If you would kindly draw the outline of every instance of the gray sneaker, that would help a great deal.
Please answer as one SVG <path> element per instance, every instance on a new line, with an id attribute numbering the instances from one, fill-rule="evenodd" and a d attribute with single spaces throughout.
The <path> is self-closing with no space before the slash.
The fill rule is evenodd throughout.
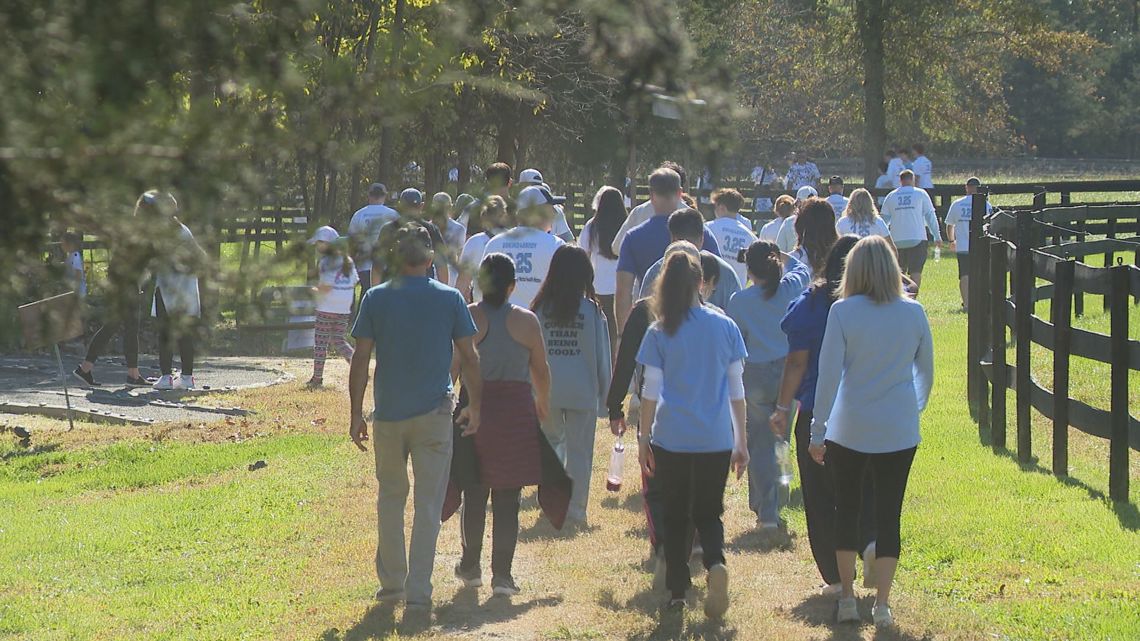
<path id="1" fill-rule="evenodd" d="M 856 599 L 853 597 L 843 598 L 841 597 L 838 601 L 837 613 L 836 618 L 838 623 L 860 622 L 860 616 L 858 611 Z"/>
<path id="2" fill-rule="evenodd" d="M 725 564 L 715 564 L 707 570 L 707 592 L 705 604 L 705 612 L 707 617 L 714 619 L 722 618 L 729 607 L 729 596 L 728 591 L 729 575 Z"/>
<path id="3" fill-rule="evenodd" d="M 467 569 L 463 568 L 462 563 L 457 563 L 454 571 L 456 578 L 460 580 L 465 587 L 481 587 L 483 584 L 480 567 L 475 567 Z"/>
<path id="4" fill-rule="evenodd" d="M 500 596 L 513 596 L 518 595 L 521 591 L 515 582 L 512 577 L 494 577 L 492 581 L 493 594 Z"/>

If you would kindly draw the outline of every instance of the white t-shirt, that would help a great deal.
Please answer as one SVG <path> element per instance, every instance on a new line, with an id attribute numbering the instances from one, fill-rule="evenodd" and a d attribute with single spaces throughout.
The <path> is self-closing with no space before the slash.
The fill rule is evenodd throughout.
<path id="1" fill-rule="evenodd" d="M 509 300 L 512 304 L 529 309 L 533 300 L 545 279 L 554 252 L 566 242 L 552 234 L 535 228 L 520 226 L 491 238 L 484 249 L 484 256 L 498 252 L 510 255 L 516 266 L 516 287 Z"/>
<path id="2" fill-rule="evenodd" d="M 766 169 L 762 166 L 758 165 L 753 168 L 750 177 L 752 181 L 755 185 L 761 185 L 766 173 Z"/>
<path id="3" fill-rule="evenodd" d="M 561 205 L 554 205 L 555 215 L 552 225 L 552 229 L 551 233 L 556 236 L 562 237 L 568 234 L 573 241 L 573 234 L 566 217 L 564 209 Z"/>
<path id="4" fill-rule="evenodd" d="M 87 296 L 87 286 L 84 265 L 81 252 L 76 251 L 67 255 L 66 264 L 68 271 L 67 277 L 72 282 L 76 292 L 81 298 Z"/>
<path id="5" fill-rule="evenodd" d="M 890 189 L 894 188 L 891 178 L 887 174 L 883 174 L 876 179 L 875 188 L 878 189 Z M 881 210 L 882 203 L 885 199 L 885 196 L 879 196 L 877 199 L 877 203 Z"/>
<path id="6" fill-rule="evenodd" d="M 643 223 L 653 217 L 655 210 L 651 201 L 645 201 L 631 210 L 616 235 L 612 245 L 612 249 L 615 255 L 620 253 L 620 247 L 627 233 L 633 228 Z"/>
<path id="7" fill-rule="evenodd" d="M 348 227 L 348 235 L 358 243 L 360 253 L 353 256 L 357 270 L 362 271 L 370 271 L 372 267 L 372 250 L 378 238 L 381 227 L 399 217 L 398 213 L 393 209 L 381 204 L 372 204 L 362 207 L 353 214 Z"/>
<path id="8" fill-rule="evenodd" d="M 758 235 L 759 240 L 761 240 L 775 243 L 779 235 L 784 219 L 778 217 L 764 224 Z"/>
<path id="9" fill-rule="evenodd" d="M 356 270 L 350 270 L 348 275 L 342 274 L 343 258 L 337 257 L 322 257 L 318 263 L 319 285 L 331 287 L 329 291 L 318 291 L 316 305 L 316 311 L 338 314 L 351 314 L 355 288 L 359 280 Z"/>
<path id="10" fill-rule="evenodd" d="M 592 247 L 591 243 L 593 239 L 593 222 L 591 221 L 584 226 L 579 237 L 579 244 L 589 254 L 594 270 L 594 284 L 595 292 L 599 295 L 614 295 L 616 291 L 616 281 L 617 259 L 611 259 L 602 255 L 599 247 Z"/>
<path id="11" fill-rule="evenodd" d="M 886 172 L 891 188 L 897 188 L 900 186 L 899 175 L 905 168 L 904 162 L 901 158 L 896 156 L 889 161 Z"/>
<path id="12" fill-rule="evenodd" d="M 705 226 L 718 242 L 721 255 L 734 269 L 741 283 L 748 283 L 747 268 L 746 263 L 737 261 L 737 258 L 741 250 L 745 250 L 757 239 L 749 227 L 741 223 L 737 217 L 731 218 L 718 218 L 705 224 Z"/>
<path id="13" fill-rule="evenodd" d="M 795 223 L 798 215 L 792 215 L 783 220 L 775 241 L 782 252 L 789 253 L 795 248 L 798 243 L 798 237 L 795 230 Z"/>
<path id="14" fill-rule="evenodd" d="M 916 182 L 917 186 L 924 189 L 933 188 L 932 175 L 932 163 L 924 154 L 913 159 L 912 170 L 916 175 Z"/>
<path id="15" fill-rule="evenodd" d="M 835 194 L 831 194 L 826 198 L 827 202 L 831 205 L 835 213 L 837 220 L 841 217 L 846 208 L 849 199 L 845 197 L 841 194 L 837 193 Z"/>
<path id="16" fill-rule="evenodd" d="M 464 247 L 466 236 L 466 226 L 455 220 L 449 218 L 445 227 L 440 229 L 443 238 L 447 247 L 447 256 L 449 268 L 449 280 L 448 285 L 454 286 L 458 276 L 458 262 Z"/>
<path id="17" fill-rule="evenodd" d="M 972 195 L 967 195 L 954 201 L 949 208 L 945 220 L 947 226 L 953 226 L 956 246 L 955 253 L 968 253 L 970 240 L 969 229 L 972 218 Z M 992 207 L 987 200 L 986 207 L 986 216 L 991 215 Z"/>
<path id="18" fill-rule="evenodd" d="M 894 241 L 899 248 L 905 249 L 927 240 L 926 230 L 929 228 L 936 241 L 941 241 L 934 205 L 926 191 L 911 186 L 905 186 L 894 190 L 885 198 L 882 209 L 882 216 L 887 223 Z"/>
<path id="19" fill-rule="evenodd" d="M 481 232 L 468 239 L 463 247 L 459 260 L 459 270 L 472 275 L 472 300 L 477 303 L 483 299 L 478 282 L 478 270 L 485 253 L 485 248 L 491 237 L 487 232 Z"/>
<path id="20" fill-rule="evenodd" d="M 880 216 L 876 216 L 871 223 L 862 223 L 856 224 L 849 218 L 845 216 L 840 218 L 836 225 L 837 234 L 841 236 L 851 234 L 864 238 L 873 235 L 881 236 L 886 238 L 890 238 L 890 232 L 885 222 Z"/>
<path id="21" fill-rule="evenodd" d="M 197 317 L 201 315 L 198 277 L 185 266 L 163 261 L 156 268 L 156 297 L 152 302 L 152 315 L 157 317 L 157 294 L 161 293 L 164 306 L 168 313 Z M 191 253 L 196 250 L 196 242 L 192 233 L 184 224 L 180 224 L 178 235 L 178 242 L 187 245 L 186 252 Z"/>

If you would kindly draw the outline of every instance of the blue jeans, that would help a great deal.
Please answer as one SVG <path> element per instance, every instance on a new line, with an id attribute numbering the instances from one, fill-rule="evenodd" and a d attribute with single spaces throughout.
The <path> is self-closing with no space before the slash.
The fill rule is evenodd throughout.
<path id="1" fill-rule="evenodd" d="M 775 409 L 785 359 L 780 359 L 762 363 L 746 363 L 743 378 L 746 396 L 747 415 L 746 424 L 750 460 L 749 467 L 749 508 L 765 523 L 774 523 L 778 521 L 780 495 L 777 480 L 778 472 L 774 449 L 776 438 L 769 427 L 769 417 Z"/>

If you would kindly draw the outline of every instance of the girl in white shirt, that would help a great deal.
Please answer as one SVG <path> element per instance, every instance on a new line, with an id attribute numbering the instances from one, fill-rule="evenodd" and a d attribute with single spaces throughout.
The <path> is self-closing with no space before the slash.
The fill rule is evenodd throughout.
<path id="1" fill-rule="evenodd" d="M 322 386 L 324 367 L 330 344 L 347 362 L 351 362 L 354 351 L 345 338 L 350 320 L 355 288 L 359 279 L 352 259 L 343 253 L 338 245 L 339 234 L 333 227 L 323 226 L 317 230 L 309 244 L 315 244 L 319 257 L 318 263 L 319 281 L 314 290 L 317 296 L 314 344 L 314 369 L 312 378 L 306 383 L 310 387 Z"/>
<path id="2" fill-rule="evenodd" d="M 875 235 L 890 238 L 890 232 L 885 222 L 879 214 L 872 197 L 866 189 L 861 188 L 853 191 L 842 216 L 836 224 L 837 233 L 841 236 L 851 234 L 864 238 L 871 235 Z"/>
<path id="3" fill-rule="evenodd" d="M 614 187 L 604 186 L 598 190 L 593 201 L 594 216 L 583 227 L 579 239 L 580 246 L 587 251 L 594 269 L 594 287 L 599 303 L 608 323 L 612 354 L 616 354 L 618 331 L 614 309 L 614 300 L 616 289 L 617 256 L 612 247 L 613 241 L 628 215 L 621 192 Z"/>

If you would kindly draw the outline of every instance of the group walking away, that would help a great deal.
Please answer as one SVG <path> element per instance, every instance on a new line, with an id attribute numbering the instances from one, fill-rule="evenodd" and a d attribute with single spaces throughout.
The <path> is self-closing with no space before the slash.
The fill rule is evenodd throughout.
<path id="1" fill-rule="evenodd" d="M 876 590 L 870 617 L 879 626 L 893 625 L 890 593 L 902 546 L 900 525 L 907 481 L 919 444 L 919 418 L 931 390 L 933 365 L 930 327 L 917 295 L 922 265 L 907 252 L 931 226 L 912 170 L 904 169 L 882 215 L 866 189 L 845 194 L 842 179 L 829 180 L 827 199 L 810 184 L 772 204 L 780 216 L 757 234 L 742 215 L 743 197 L 731 189 L 713 193 L 714 218 L 707 223 L 684 190 L 683 167 L 667 162 L 650 174 L 650 200 L 628 212 L 620 190 L 600 188 L 580 239 L 560 230 L 561 204 L 536 170 L 523 170 L 515 181 L 511 167 L 497 162 L 486 169 L 487 191 L 480 198 L 431 199 L 404 189 L 390 214 L 375 197 L 350 227 L 348 254 L 321 245 L 323 292 L 352 291 L 352 273 L 374 285 L 364 290 L 352 329 L 356 349 L 340 350 L 350 361 L 351 437 L 362 450 L 374 438 L 378 496 L 377 599 L 426 612 L 432 607 L 434 554 L 442 520 L 459 515 L 462 555 L 453 572 L 471 590 L 484 586 L 482 556 L 488 506 L 491 514 L 491 591 L 508 598 L 526 590 L 526 577 L 515 576 L 522 489 L 535 485 L 544 520 L 567 533 L 593 529 L 588 510 L 598 418 L 607 418 L 614 437 L 635 432 L 649 552 L 665 612 L 684 610 L 693 600 L 690 558 L 700 558 L 705 568 L 705 615 L 721 619 L 731 606 L 730 559 L 724 544 L 724 496 L 730 475 L 748 478 L 748 504 L 760 532 L 784 530 L 788 450 L 794 451 L 808 522 L 808 538 L 824 594 L 834 597 L 837 622 L 860 621 L 854 582 L 861 557 L 863 586 Z M 374 385 L 371 429 L 363 409 L 369 378 Z M 411 536 L 405 546 L 404 513 L 413 486 Z M 462 220 L 462 243 L 442 231 Z M 892 343 L 884 347 L 876 331 L 892 326 Z"/>

